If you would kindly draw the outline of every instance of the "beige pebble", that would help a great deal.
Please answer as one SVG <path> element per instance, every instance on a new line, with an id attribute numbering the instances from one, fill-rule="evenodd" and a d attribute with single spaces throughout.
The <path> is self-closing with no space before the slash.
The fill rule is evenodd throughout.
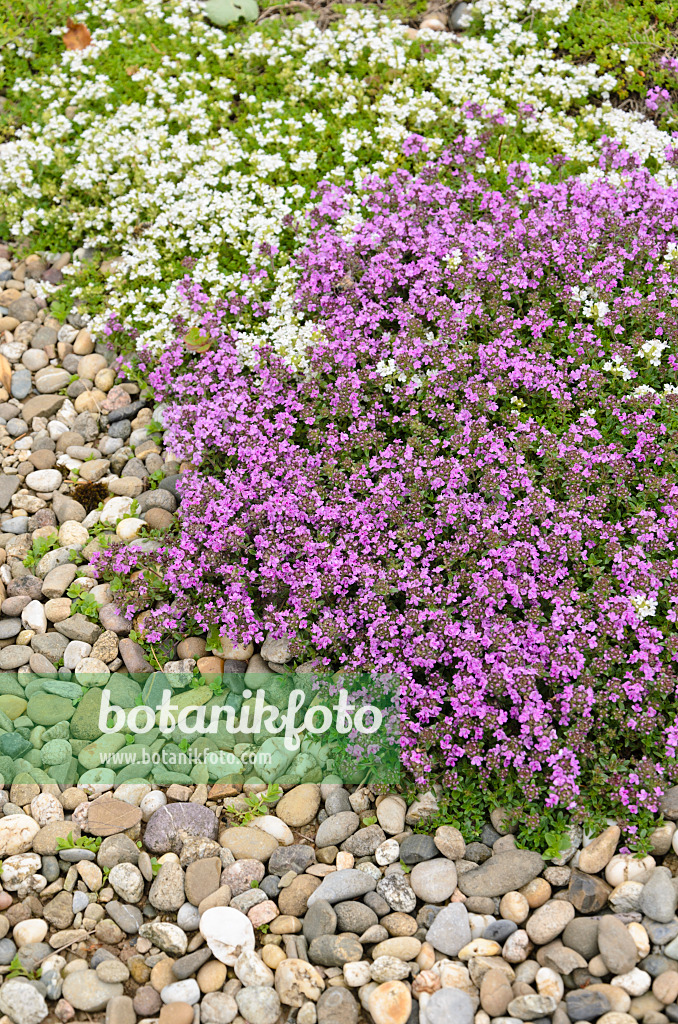
<path id="1" fill-rule="evenodd" d="M 552 890 L 550 885 L 542 878 L 536 878 L 519 890 L 522 895 L 524 895 L 531 909 L 536 909 L 544 905 L 550 899 Z"/>
<path id="2" fill-rule="evenodd" d="M 287 958 L 286 953 L 279 947 L 272 944 L 267 944 L 262 949 L 261 954 L 263 962 L 270 968 L 274 970 Z"/>
<path id="3" fill-rule="evenodd" d="M 177 980 L 172 971 L 172 967 L 175 961 L 168 957 L 155 964 L 151 971 L 150 983 L 156 991 L 160 992 L 165 986 Z"/>
<path id="4" fill-rule="evenodd" d="M 521 892 L 513 891 L 506 894 L 501 898 L 499 910 L 500 915 L 503 919 L 514 922 L 519 925 L 525 922 L 529 914 L 530 905 L 525 895 Z"/>
<path id="5" fill-rule="evenodd" d="M 94 343 L 91 337 L 90 332 L 86 329 L 81 329 L 78 333 L 73 342 L 73 351 L 75 355 L 82 356 L 88 355 L 94 351 Z"/>
<path id="6" fill-rule="evenodd" d="M 211 992 L 219 991 L 225 983 L 227 975 L 227 967 L 217 960 L 209 961 L 200 968 L 197 974 L 197 981 L 200 988 L 201 992 L 205 994 Z"/>
<path id="7" fill-rule="evenodd" d="M 627 926 L 627 930 L 631 935 L 638 951 L 638 954 L 641 959 L 649 955 L 651 947 L 649 937 L 647 932 L 643 925 L 634 921 Z"/>
<path id="8" fill-rule="evenodd" d="M 432 945 L 425 941 L 422 945 L 421 949 L 416 959 L 416 962 L 418 966 L 422 971 L 431 969 L 435 963 L 436 959 L 435 951 Z"/>
<path id="9" fill-rule="evenodd" d="M 457 955 L 462 962 L 469 961 L 472 957 L 485 956 L 490 957 L 499 955 L 501 952 L 501 946 L 495 941 L 480 938 L 473 940 L 461 949 Z"/>
<path id="10" fill-rule="evenodd" d="M 302 923 L 300 919 L 291 915 L 280 915 L 270 923 L 270 932 L 277 935 L 294 934 L 300 933 L 302 929 Z"/>
<path id="11" fill-rule="evenodd" d="M 678 971 L 667 970 L 656 978 L 655 977 L 652 987 L 653 994 L 663 1003 L 667 1005 L 675 1002 L 678 998 Z"/>

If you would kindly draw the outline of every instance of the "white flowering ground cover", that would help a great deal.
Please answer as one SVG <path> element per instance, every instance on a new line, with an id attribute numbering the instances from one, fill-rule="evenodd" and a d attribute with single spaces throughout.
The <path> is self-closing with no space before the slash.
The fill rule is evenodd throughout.
<path id="1" fill-rule="evenodd" d="M 175 288 L 187 256 L 196 262 L 190 273 L 213 296 L 241 287 L 241 273 L 256 260 L 270 264 L 270 256 L 258 253 L 263 242 L 276 247 L 272 316 L 243 335 L 243 348 L 265 335 L 293 359 L 305 348 L 316 327 L 298 322 L 291 300 L 295 279 L 289 260 L 306 235 L 300 213 L 310 205 L 317 182 L 387 172 L 406 163 L 401 144 L 412 132 L 424 136 L 433 155 L 459 133 L 473 135 L 481 131 L 480 109 L 504 116 L 508 130 L 486 161 L 485 170 L 499 185 L 511 160 L 525 160 L 534 177 L 554 181 L 560 171 L 548 161 L 559 153 L 571 158 L 570 168 L 593 178 L 603 173 L 598 166 L 602 136 L 614 137 L 652 169 L 660 182 L 674 182 L 677 173 L 665 158 L 670 136 L 638 113 L 613 107 L 608 97 L 615 80 L 592 64 L 573 65 L 555 56 L 561 26 L 576 0 L 488 0 L 480 0 L 483 30 L 475 36 L 425 32 L 412 41 L 403 25 L 355 8 L 324 33 L 313 20 L 267 20 L 260 26 L 226 32 L 206 24 L 194 0 L 144 0 L 139 4 L 91 0 L 76 14 L 92 31 L 92 44 L 83 51 L 65 51 L 49 70 L 10 82 L 10 93 L 33 112 L 14 137 L 0 145 L 0 179 L 4 183 L 0 232 L 58 252 L 84 245 L 119 259 L 108 274 L 73 263 L 68 292 L 80 300 L 98 335 L 111 317 L 143 345 L 161 348 L 175 335 L 174 315 L 187 312 Z M 528 27 L 534 14 L 552 19 L 553 27 L 546 44 Z"/>

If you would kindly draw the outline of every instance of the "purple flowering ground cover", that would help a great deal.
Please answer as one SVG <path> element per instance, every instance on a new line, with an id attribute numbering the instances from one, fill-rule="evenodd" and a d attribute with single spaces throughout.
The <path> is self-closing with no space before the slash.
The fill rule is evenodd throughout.
<path id="1" fill-rule="evenodd" d="M 293 637 L 296 664 L 313 658 L 329 669 L 391 673 L 401 684 L 402 761 L 419 786 L 441 780 L 461 805 L 506 804 L 533 824 L 541 807 L 553 818 L 592 822 L 613 815 L 640 841 L 665 789 L 677 781 L 678 480 L 677 293 L 678 189 L 663 187 L 612 142 L 603 161 L 612 174 L 592 184 L 566 176 L 559 184 L 530 183 L 525 166 L 512 166 L 503 193 L 482 179 L 482 143 L 462 138 L 435 159 L 415 137 L 407 145 L 416 169 L 350 186 L 324 185 L 316 197 L 310 240 L 298 259 L 298 308 L 318 325 L 317 344 L 299 369 L 265 348 L 245 367 L 238 354 L 238 324 L 267 316 L 271 277 L 253 273 L 246 289 L 215 306 L 188 279 L 184 285 L 211 347 L 204 354 L 187 351 L 182 334 L 151 370 L 140 360 L 158 398 L 167 403 L 165 443 L 197 468 L 182 477 L 182 532 L 151 557 L 123 547 L 111 557 L 109 572 L 143 571 L 126 601 L 145 608 L 149 590 L 162 601 L 146 634 L 154 642 L 174 627 L 218 630 L 235 641 L 261 640 L 266 632 Z M 362 220 L 350 234 L 340 225 L 358 195 Z"/>

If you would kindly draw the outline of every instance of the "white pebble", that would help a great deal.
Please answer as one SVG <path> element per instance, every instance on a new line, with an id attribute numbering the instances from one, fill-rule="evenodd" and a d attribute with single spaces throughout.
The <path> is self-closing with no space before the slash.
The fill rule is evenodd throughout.
<path id="1" fill-rule="evenodd" d="M 652 981 L 651 975 L 637 967 L 624 974 L 612 978 L 611 983 L 614 986 L 619 986 L 632 997 L 638 997 L 646 993 L 650 988 Z"/>
<path id="2" fill-rule="evenodd" d="M 156 790 L 145 795 L 141 800 L 139 805 L 142 812 L 143 821 L 148 821 L 154 812 L 167 803 L 167 798 L 163 792 Z"/>

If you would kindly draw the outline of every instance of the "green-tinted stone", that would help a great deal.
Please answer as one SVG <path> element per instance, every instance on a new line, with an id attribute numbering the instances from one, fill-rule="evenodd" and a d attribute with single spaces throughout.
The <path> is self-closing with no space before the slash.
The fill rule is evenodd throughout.
<path id="1" fill-rule="evenodd" d="M 16 766 L 14 760 L 7 756 L 0 756 L 0 774 L 3 778 L 5 784 L 12 783 L 16 770 Z"/>
<path id="2" fill-rule="evenodd" d="M 51 778 L 57 783 L 61 785 L 68 786 L 74 785 L 77 779 L 77 761 L 72 757 L 65 762 L 58 764 L 49 767 L 48 771 Z"/>
<path id="3" fill-rule="evenodd" d="M 84 692 L 83 688 L 76 683 L 71 682 L 64 680 L 45 680 L 42 684 L 42 689 L 46 692 L 55 694 L 66 698 L 72 701 L 76 701 L 80 700 Z"/>
<path id="4" fill-rule="evenodd" d="M 223 674 L 223 682 L 229 692 L 236 694 L 241 695 L 246 686 L 244 673 L 233 673 L 229 672 Z M 247 685 L 250 689 L 249 679 Z"/>
<path id="5" fill-rule="evenodd" d="M 110 703 L 127 710 L 135 707 L 138 699 L 142 692 L 141 686 L 133 679 L 118 674 L 110 679 L 106 687 L 109 693 Z"/>
<path id="6" fill-rule="evenodd" d="M 4 711 L 0 710 L 0 729 L 7 732 L 11 732 L 15 730 L 15 726 L 12 720 Z"/>
<path id="7" fill-rule="evenodd" d="M 197 785 L 209 783 L 209 771 L 206 765 L 202 764 L 196 764 L 191 771 L 191 775 L 192 783 Z"/>
<path id="8" fill-rule="evenodd" d="M 30 680 L 25 686 L 25 697 L 28 701 L 34 694 L 43 690 L 43 680 L 41 676 Z"/>
<path id="9" fill-rule="evenodd" d="M 28 737 L 34 726 L 32 722 L 28 716 L 25 714 L 15 719 L 13 723 L 15 731 L 19 731 Z"/>
<path id="10" fill-rule="evenodd" d="M 12 723 L 23 715 L 26 709 L 27 702 L 23 696 L 18 696 L 11 694 L 6 695 L 0 695 L 0 712 L 3 718 L 8 718 Z"/>
<path id="11" fill-rule="evenodd" d="M 29 700 L 27 712 L 29 717 L 33 723 L 46 726 L 52 726 L 60 722 L 69 720 L 73 717 L 75 710 L 71 701 L 57 695 L 49 694 L 43 691 L 34 694 Z"/>
<path id="12" fill-rule="evenodd" d="M 189 690 L 181 694 L 174 694 L 172 698 L 172 704 L 176 706 L 178 710 L 176 714 L 187 708 L 194 706 L 204 706 L 214 696 L 212 690 L 206 686 L 202 686 L 195 689 Z"/>
<path id="13" fill-rule="evenodd" d="M 72 754 L 72 749 L 70 744 L 67 740 L 61 739 L 56 739 L 50 741 L 43 746 L 41 750 L 43 766 L 52 766 L 70 761 Z"/>
<path id="14" fill-rule="evenodd" d="M 34 783 L 42 785 L 51 783 L 53 780 L 45 771 L 38 767 L 31 765 L 26 759 L 20 759 L 16 766 L 20 769 L 14 777 L 13 784 L 25 784 Z"/>
<path id="15" fill-rule="evenodd" d="M 146 782 L 153 766 L 150 761 L 146 763 L 140 762 L 128 764 L 117 772 L 115 778 L 116 784 L 137 781 Z"/>
<path id="16" fill-rule="evenodd" d="M 110 784 L 117 781 L 116 774 L 112 769 L 102 767 L 86 771 L 78 778 L 78 784 Z"/>
<path id="17" fill-rule="evenodd" d="M 162 701 L 163 692 L 168 688 L 164 673 L 157 672 L 149 675 L 142 689 L 142 696 L 143 704 L 155 709 L 159 707 Z"/>
<path id="18" fill-rule="evenodd" d="M 76 758 L 85 747 L 88 746 L 90 741 L 71 738 L 70 743 L 73 754 Z"/>
<path id="19" fill-rule="evenodd" d="M 44 731 L 42 738 L 44 743 L 54 739 L 69 739 L 70 733 L 70 726 L 68 721 L 61 721 Z"/>
<path id="20" fill-rule="evenodd" d="M 79 764 L 88 770 L 100 767 L 106 767 L 105 756 L 121 750 L 125 745 L 125 737 L 120 733 L 113 733 L 103 735 L 88 745 L 79 753 L 78 760 Z M 114 764 L 110 767 L 115 771 L 118 766 Z M 122 762 L 120 766 L 124 766 Z"/>
<path id="21" fill-rule="evenodd" d="M 25 759 L 32 765 L 38 768 L 42 767 L 42 755 L 41 751 L 33 748 L 24 754 Z"/>
<path id="22" fill-rule="evenodd" d="M 32 746 L 39 750 L 44 745 L 44 738 L 46 731 L 43 726 L 35 726 L 30 732 L 28 738 Z"/>
<path id="23" fill-rule="evenodd" d="M 2 677 L 4 678 L 0 678 L 0 694 L 5 695 L 12 695 L 20 697 L 24 697 L 24 689 L 18 682 L 16 679 L 8 678 Z"/>
<path id="24" fill-rule="evenodd" d="M 153 765 L 152 776 L 155 783 L 161 786 L 169 786 L 174 784 L 187 785 L 192 785 L 193 781 L 189 775 L 168 770 L 164 765 L 158 764 Z"/>
<path id="25" fill-rule="evenodd" d="M 10 758 L 15 759 L 24 755 L 33 748 L 30 742 L 25 739 L 18 733 L 3 733 L 0 737 L 0 754 L 4 755 Z"/>
<path id="26" fill-rule="evenodd" d="M 76 739 L 94 740 L 100 736 L 102 731 L 99 727 L 99 714 L 102 696 L 102 690 L 95 688 L 86 692 L 79 704 L 71 720 L 71 736 Z"/>

